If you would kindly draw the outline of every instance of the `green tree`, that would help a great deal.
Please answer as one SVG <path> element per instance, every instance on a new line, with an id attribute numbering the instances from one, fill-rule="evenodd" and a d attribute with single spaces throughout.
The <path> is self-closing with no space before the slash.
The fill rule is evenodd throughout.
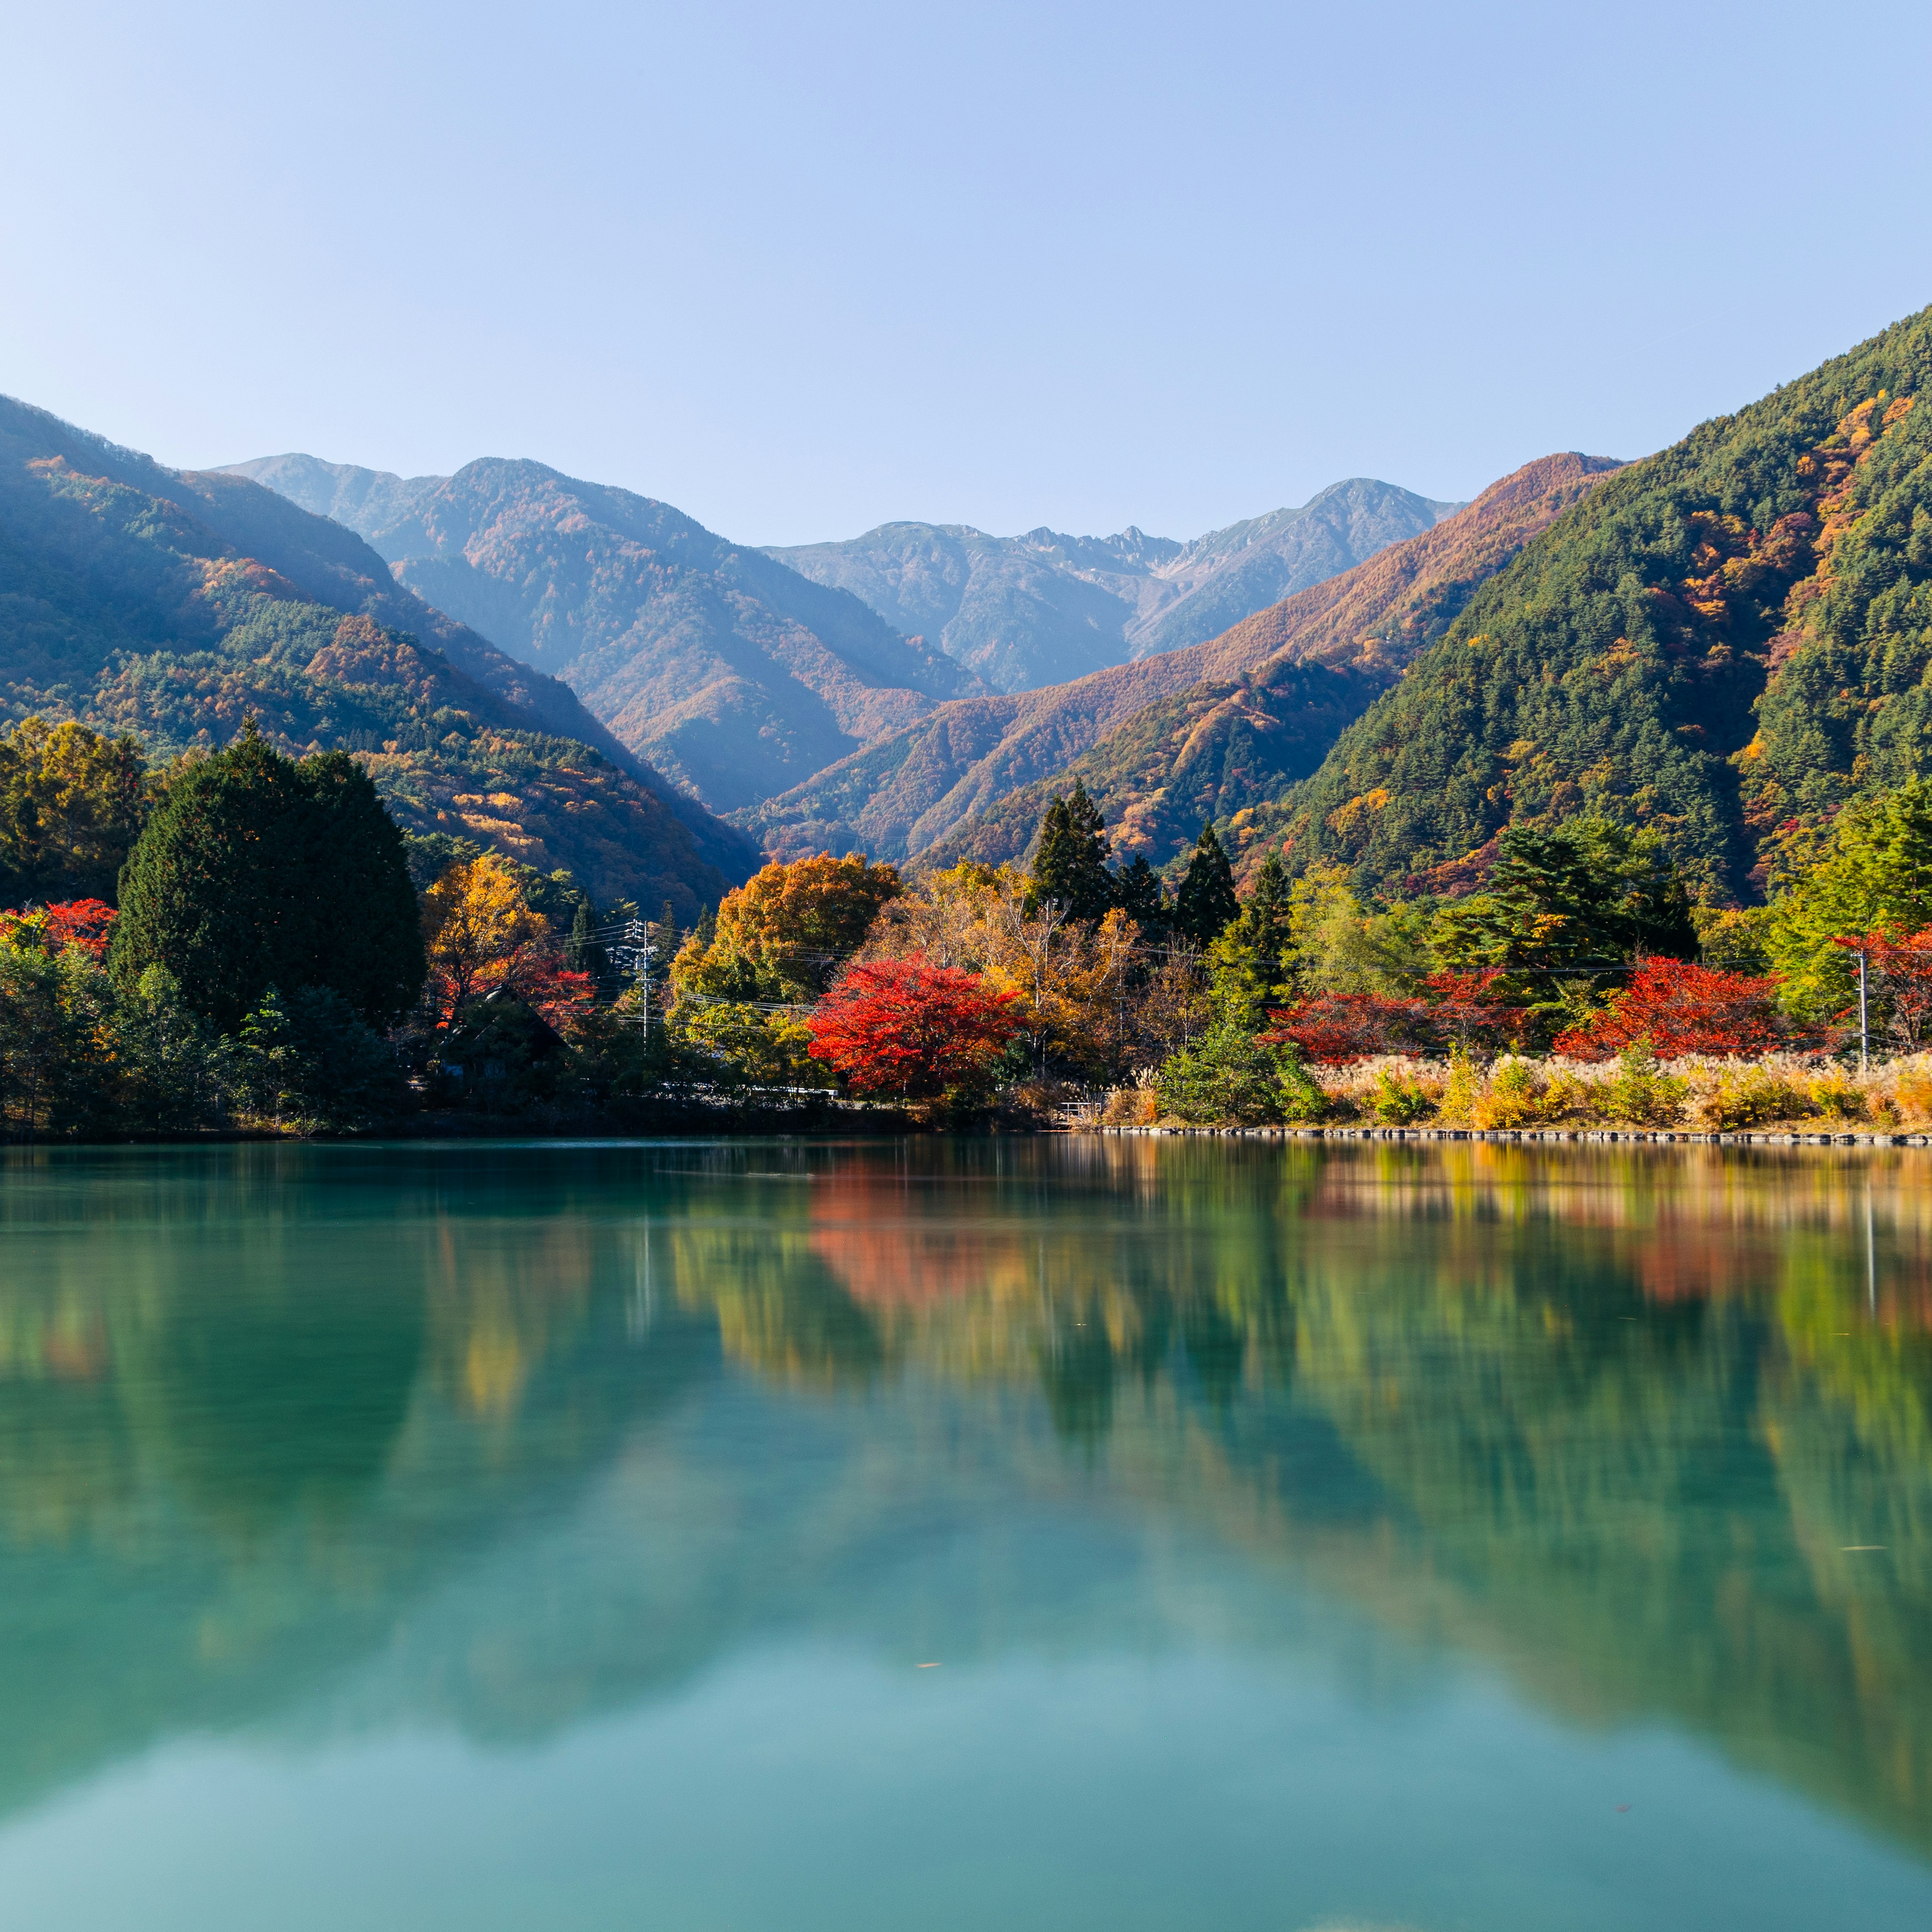
<path id="1" fill-rule="evenodd" d="M 279 754 L 250 725 L 228 749 L 187 767 L 172 784 L 124 868 L 110 960 L 116 986 L 130 991 L 151 964 L 166 966 L 190 1007 L 230 1033 L 271 986 L 329 988 L 368 1024 L 385 1025 L 412 1004 L 425 977 L 423 943 L 402 839 L 367 776 L 345 753 L 325 753 L 296 764 Z"/>
<path id="2" fill-rule="evenodd" d="M 566 950 L 566 968 L 571 971 L 589 974 L 594 980 L 602 981 L 609 969 L 606 951 L 596 938 L 596 920 L 590 902 L 586 898 L 578 901 Z"/>
<path id="3" fill-rule="evenodd" d="M 1204 946 L 1210 945 L 1239 914 L 1240 908 L 1228 860 L 1209 820 L 1204 822 L 1178 891 L 1172 922 L 1175 928 Z"/>
<path id="4" fill-rule="evenodd" d="M 1784 977 L 1783 1002 L 1800 1017 L 1822 1020 L 1842 1010 L 1853 996 L 1856 969 L 1850 956 L 1831 943 L 1836 938 L 1862 935 L 1881 928 L 1916 932 L 1932 925 L 1932 782 L 1916 777 L 1888 795 L 1852 804 L 1844 810 L 1807 866 L 1769 908 L 1762 935 L 1765 953 Z"/>
<path id="5" fill-rule="evenodd" d="M 1103 817 L 1078 778 L 1070 797 L 1054 796 L 1043 815 L 1027 903 L 1030 917 L 1047 900 L 1056 901 L 1069 917 L 1097 922 L 1119 902 L 1118 883 L 1108 866 Z"/>
<path id="6" fill-rule="evenodd" d="M 1696 958 L 1699 947 L 1688 892 L 1658 834 L 1602 819 L 1577 819 L 1550 830 L 1510 826 L 1499 837 L 1499 855 L 1484 892 L 1450 904 L 1438 920 L 1438 945 L 1456 965 L 1575 971 L 1624 964 L 1642 955 Z"/>
<path id="7" fill-rule="evenodd" d="M 0 1120 L 8 1132 L 28 1138 L 82 1137 L 112 1130 L 118 1124 L 118 1074 L 112 1042 L 111 991 L 104 973 L 78 948 L 52 956 L 38 946 L 0 944 Z"/>
<path id="8" fill-rule="evenodd" d="M 1290 885 L 1278 854 L 1270 853 L 1257 874 L 1254 890 L 1238 915 L 1208 950 L 1208 959 L 1217 1002 L 1223 1011 L 1258 1026 L 1268 1006 L 1286 1001 L 1292 994 L 1288 965 L 1293 945 Z"/>
<path id="9" fill-rule="evenodd" d="M 112 899 L 117 875 L 140 832 L 146 800 L 146 770 L 140 746 L 132 737 L 110 739 L 71 721 L 56 726 L 32 716 L 0 734 L 0 904 L 93 897 Z"/>
<path id="10" fill-rule="evenodd" d="M 1144 940 L 1155 940 L 1168 928 L 1169 909 L 1166 902 L 1162 880 L 1144 855 L 1138 855 L 1118 877 L 1118 902 L 1126 916 L 1138 927 Z"/>
<path id="11" fill-rule="evenodd" d="M 116 1004 L 114 1028 L 118 1058 L 125 1073 L 124 1111 L 127 1124 L 138 1130 L 156 1133 L 192 1129 L 223 1121 L 230 1093 L 241 1084 L 233 1048 L 206 1018 L 185 1004 L 178 984 L 165 968 L 156 963 L 146 968 L 134 986 L 122 990 Z"/>

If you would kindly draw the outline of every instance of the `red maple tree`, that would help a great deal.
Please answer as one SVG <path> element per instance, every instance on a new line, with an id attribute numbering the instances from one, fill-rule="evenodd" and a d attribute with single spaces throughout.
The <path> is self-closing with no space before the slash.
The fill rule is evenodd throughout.
<path id="1" fill-rule="evenodd" d="M 1261 1045 L 1296 1045 L 1309 1060 L 1323 1064 L 1340 1064 L 1381 1054 L 1425 1049 L 1432 1044 L 1429 1003 L 1419 998 L 1392 998 L 1368 994 L 1322 994 L 1287 1008 L 1268 1011 L 1270 1029 L 1257 1036 Z"/>
<path id="2" fill-rule="evenodd" d="M 98 960 L 104 956 L 112 924 L 118 916 L 116 909 L 98 898 L 89 898 L 72 902 L 50 903 L 46 907 L 47 942 L 56 950 L 70 945 L 80 946 Z"/>
<path id="3" fill-rule="evenodd" d="M 1789 1033 L 1773 1006 L 1777 980 L 1724 971 L 1683 960 L 1658 957 L 1644 962 L 1636 970 L 1628 987 L 1582 1025 L 1560 1034 L 1555 1043 L 1558 1052 L 1586 1060 L 1607 1059 L 1646 1040 L 1652 1052 L 1661 1059 L 1692 1053 L 1721 1054 L 1763 1052 L 1790 1043 Z"/>
<path id="4" fill-rule="evenodd" d="M 982 1082 L 998 1055 L 1018 1030 L 1018 993 L 991 992 L 980 976 L 956 968 L 936 966 L 916 954 L 906 959 L 851 964 L 807 1019 L 812 1056 L 830 1064 L 856 1093 L 925 1101 Z"/>
<path id="5" fill-rule="evenodd" d="M 1268 1015 L 1272 1028 L 1258 1037 L 1262 1045 L 1296 1045 L 1310 1062 L 1339 1064 L 1383 1054 L 1440 1052 L 1456 1045 L 1500 1046 L 1513 1039 L 1522 1023 L 1522 1010 L 1502 995 L 1498 985 L 1506 976 L 1498 969 L 1472 972 L 1436 974 L 1424 982 L 1426 997 L 1394 998 L 1364 994 L 1322 994 Z"/>
<path id="6" fill-rule="evenodd" d="M 1862 952 L 1866 956 L 1870 994 L 1876 1012 L 1882 1014 L 1886 1028 L 1908 1048 L 1916 1052 L 1932 1034 L 1932 927 L 1915 932 L 1877 931 L 1867 934 L 1836 938 L 1832 944 L 1850 952 Z M 1856 1027 L 1858 1010 L 1855 1002 L 1838 1016 L 1841 1023 Z"/>

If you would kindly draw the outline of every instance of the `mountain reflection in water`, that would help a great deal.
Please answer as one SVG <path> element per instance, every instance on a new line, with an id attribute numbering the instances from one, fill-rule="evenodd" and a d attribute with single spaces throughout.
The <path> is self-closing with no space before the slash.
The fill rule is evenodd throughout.
<path id="1" fill-rule="evenodd" d="M 1342 1605 L 1369 1628 L 1483 1660 L 1559 1724 L 1660 1723 L 1923 1858 L 1932 1845 L 1932 1197 L 1922 1156 L 1106 1141 L 21 1152 L 7 1157 L 0 1208 L 0 1814 L 9 1815 L 176 1735 L 431 1722 L 484 1741 L 538 1740 L 681 1686 L 746 1646 L 807 1632 L 905 1662 L 1166 1642 L 1174 1604 L 1083 1575 L 1066 1526 L 1101 1521 L 1175 1550 L 1203 1543 Z M 1264 1591 L 1219 1606 L 1228 1642 L 1272 1642 Z"/>

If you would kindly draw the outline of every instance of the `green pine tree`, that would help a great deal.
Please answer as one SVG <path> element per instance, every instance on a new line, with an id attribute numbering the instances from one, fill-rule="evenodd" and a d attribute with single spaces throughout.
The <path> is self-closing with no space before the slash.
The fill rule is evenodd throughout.
<path id="1" fill-rule="evenodd" d="M 1772 963 L 1785 977 L 1780 997 L 1786 1006 L 1803 1017 L 1822 1019 L 1846 1007 L 1855 995 L 1856 967 L 1852 954 L 1831 942 L 1883 928 L 1906 933 L 1932 927 L 1932 782 L 1916 777 L 1886 797 L 1853 803 L 1840 813 L 1816 859 L 1767 909 L 1765 948 Z"/>
<path id="2" fill-rule="evenodd" d="M 117 987 L 130 991 L 151 964 L 166 966 L 190 1008 L 231 1033 L 269 987 L 327 986 L 371 1025 L 386 1025 L 414 1001 L 426 973 L 418 911 L 401 836 L 364 770 L 344 752 L 326 753 L 296 764 L 278 754 L 250 722 L 237 742 L 176 777 L 135 846 L 120 877 L 121 914 L 112 940 L 111 970 Z"/>
<path id="3" fill-rule="evenodd" d="M 608 968 L 604 950 L 595 938 L 596 921 L 594 910 L 588 898 L 578 899 L 566 951 L 566 965 L 569 970 L 590 974 L 595 979 L 602 980 Z"/>
<path id="4" fill-rule="evenodd" d="M 1119 902 L 1118 882 L 1108 866 L 1104 818 L 1078 778 L 1070 798 L 1054 797 L 1043 814 L 1028 902 L 1030 911 L 1049 900 L 1057 902 L 1070 918 L 1097 921 Z"/>
<path id="5" fill-rule="evenodd" d="M 1240 908 L 1234 884 L 1231 865 L 1210 822 L 1205 820 L 1178 892 L 1172 922 L 1176 928 L 1204 946 L 1212 944 L 1240 914 Z"/>
<path id="6" fill-rule="evenodd" d="M 1119 904 L 1128 917 L 1140 927 L 1143 939 L 1154 940 L 1164 932 L 1168 925 L 1168 908 L 1165 900 L 1162 881 L 1144 855 L 1138 855 L 1120 874 L 1118 880 Z"/>

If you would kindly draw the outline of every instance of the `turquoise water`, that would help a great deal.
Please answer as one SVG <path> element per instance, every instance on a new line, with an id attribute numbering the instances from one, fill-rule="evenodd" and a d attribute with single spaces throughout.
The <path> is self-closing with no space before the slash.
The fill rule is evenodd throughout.
<path id="1" fill-rule="evenodd" d="M 1932 1175 L 1925 1154 L 1083 1140 L 15 1151 L 0 1162 L 0 1923 L 64 1928 L 1924 1928 L 1932 1913 Z"/>

